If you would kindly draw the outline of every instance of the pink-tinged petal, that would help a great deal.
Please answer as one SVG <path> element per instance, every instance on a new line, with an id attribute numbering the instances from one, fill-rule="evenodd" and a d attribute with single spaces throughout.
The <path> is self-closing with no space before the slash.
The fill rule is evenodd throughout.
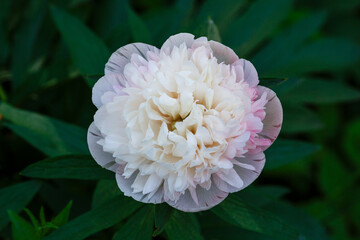
<path id="1" fill-rule="evenodd" d="M 115 158 L 114 158 L 111 153 L 105 152 L 104 151 L 102 146 L 97 143 L 98 141 L 102 139 L 101 133 L 100 132 L 97 128 L 93 122 L 88 129 L 87 139 L 90 152 L 96 162 L 101 166 L 115 172 L 118 166 L 119 165 L 115 162 Z"/>
<path id="2" fill-rule="evenodd" d="M 169 54 L 175 46 L 178 47 L 182 44 L 183 44 L 184 42 L 189 49 L 192 45 L 194 41 L 194 35 L 187 33 L 179 33 L 168 38 L 162 46 L 161 49 L 161 51 L 166 53 Z"/>
<path id="3" fill-rule="evenodd" d="M 220 190 L 215 184 L 211 184 L 209 191 L 203 188 L 198 185 L 196 188 L 196 194 L 198 203 L 196 203 L 188 190 L 185 191 L 185 194 L 181 195 L 178 201 L 168 201 L 167 203 L 171 206 L 179 210 L 186 212 L 195 212 L 207 210 L 215 206 L 224 200 L 228 195 L 228 193 Z"/>
<path id="4" fill-rule="evenodd" d="M 232 64 L 239 59 L 235 52 L 230 48 L 218 42 L 214 41 L 209 41 L 209 43 L 214 55 L 218 60 L 219 63 L 223 62 L 226 64 Z"/>
<path id="5" fill-rule="evenodd" d="M 233 163 L 234 165 L 234 169 L 244 182 L 244 184 L 239 190 L 246 188 L 249 184 L 250 184 L 259 176 L 262 171 L 265 164 L 265 154 L 262 152 L 260 152 L 256 154 L 245 154 L 244 158 L 235 158 Z"/>
<path id="6" fill-rule="evenodd" d="M 235 70 L 237 82 L 244 80 L 245 81 L 249 84 L 250 87 L 254 87 L 258 85 L 259 83 L 258 73 L 257 72 L 254 66 L 250 61 L 243 59 L 239 59 L 233 63 L 232 66 Z"/>
<path id="7" fill-rule="evenodd" d="M 239 191 L 245 188 L 250 184 L 258 177 L 262 170 L 264 166 L 265 162 L 265 156 L 263 152 L 255 154 L 245 154 L 245 158 L 235 158 L 233 161 L 234 167 L 233 169 L 239 177 L 240 175 L 243 182 L 242 186 L 236 187 L 232 185 L 226 180 L 222 178 L 217 174 L 212 174 L 212 180 L 215 185 L 222 191 L 231 193 Z"/>
<path id="8" fill-rule="evenodd" d="M 116 174 L 116 178 L 118 186 L 125 196 L 128 196 L 133 198 L 138 201 L 146 203 L 152 203 L 156 204 L 164 202 L 163 197 L 163 190 L 162 186 L 158 187 L 156 191 L 155 192 L 151 192 L 147 194 L 143 194 L 142 192 L 133 193 L 133 189 L 131 187 L 140 171 L 138 171 L 134 172 L 129 178 L 126 178 L 122 175 L 124 170 L 124 166 L 120 165 L 117 170 Z"/>
<path id="9" fill-rule="evenodd" d="M 155 47 L 147 44 L 141 43 L 133 43 L 124 46 L 120 48 L 115 52 L 111 55 L 108 61 L 105 66 L 105 74 L 115 73 L 120 74 L 122 74 L 124 69 L 125 65 L 130 62 L 131 58 L 133 54 L 137 54 L 141 56 L 145 59 L 148 59 L 147 54 L 149 51 L 152 52 L 158 52 L 158 49 Z"/>
<path id="10" fill-rule="evenodd" d="M 94 86 L 92 90 L 92 100 L 94 105 L 98 108 L 100 108 L 111 94 L 119 95 L 123 94 L 120 90 L 125 87 L 125 81 L 126 81 L 122 74 L 108 74 L 99 79 Z"/>
<path id="11" fill-rule="evenodd" d="M 265 87 L 259 86 L 259 93 L 260 97 L 265 91 L 267 94 L 267 104 L 265 105 L 265 109 L 266 115 L 263 121 L 264 126 L 262 132 L 259 133 L 259 136 L 266 138 L 274 142 L 280 132 L 283 120 L 283 113 L 282 106 L 275 92 L 274 92 L 270 89 Z M 267 149 L 270 145 L 267 146 L 262 148 L 263 150 Z"/>

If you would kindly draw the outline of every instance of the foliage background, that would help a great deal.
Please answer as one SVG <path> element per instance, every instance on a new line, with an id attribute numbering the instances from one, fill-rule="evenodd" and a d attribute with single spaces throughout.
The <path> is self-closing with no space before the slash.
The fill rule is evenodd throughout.
<path id="1" fill-rule="evenodd" d="M 0 239 L 113 239 L 178 239 L 312 239 L 316 240 L 329 239 L 341 240 L 360 239 L 360 105 L 360 3 L 356 0 L 322 0 L 318 1 L 264 0 L 249 1 L 243 0 L 160 0 L 146 1 L 108 0 L 104 1 L 86 0 L 0 0 L 0 7 Z M 165 205 L 144 205 L 121 195 L 112 174 L 98 167 L 89 155 L 86 143 L 86 129 L 91 122 L 95 109 L 91 102 L 91 87 L 102 73 L 109 54 L 127 43 L 139 41 L 160 46 L 169 36 L 179 32 L 190 32 L 198 36 L 204 35 L 232 47 L 239 56 L 251 60 L 259 72 L 261 83 L 275 90 L 284 106 L 284 123 L 280 137 L 266 153 L 267 159 L 265 170 L 254 184 L 241 192 L 233 194 L 221 204 L 209 211 L 192 214 L 175 211 Z"/>

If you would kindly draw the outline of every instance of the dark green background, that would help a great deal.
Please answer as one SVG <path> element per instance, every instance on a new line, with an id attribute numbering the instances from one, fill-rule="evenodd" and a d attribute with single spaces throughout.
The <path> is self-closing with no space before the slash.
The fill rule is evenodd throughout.
<path id="1" fill-rule="evenodd" d="M 113 239 L 151 239 L 152 234 L 157 239 L 237 239 L 245 240 L 268 239 L 354 240 L 360 238 L 360 44 L 360 2 L 356 0 L 322 0 L 318 1 L 282 0 L 204 0 L 146 1 L 108 0 L 102 1 L 80 0 L 0 0 L 0 239 L 65 239 Z M 96 109 L 91 102 L 91 86 L 103 73 L 104 65 L 112 52 L 129 42 L 145 42 L 159 47 L 171 34 L 187 32 L 219 41 L 234 49 L 239 57 L 252 61 L 259 73 L 261 85 L 270 86 L 278 95 L 284 107 L 284 124 L 278 140 L 266 153 L 267 161 L 264 171 L 253 185 L 238 193 L 233 194 L 220 205 L 207 212 L 188 214 L 173 210 L 165 205 L 154 206 L 141 204 L 120 194 L 112 174 L 98 167 L 89 155 L 86 143 L 86 130 L 91 122 Z"/>

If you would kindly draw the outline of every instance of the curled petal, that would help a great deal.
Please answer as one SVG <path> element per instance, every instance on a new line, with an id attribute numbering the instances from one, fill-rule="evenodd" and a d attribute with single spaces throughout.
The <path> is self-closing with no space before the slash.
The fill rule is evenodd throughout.
<path id="1" fill-rule="evenodd" d="M 183 193 L 177 201 L 166 201 L 169 205 L 179 210 L 186 212 L 194 212 L 203 211 L 211 208 L 215 206 L 224 200 L 228 195 L 228 193 L 220 190 L 215 184 L 211 184 L 211 186 L 208 190 L 198 186 L 195 189 L 197 199 L 195 201 L 193 196 L 195 193 L 191 193 L 187 189 L 184 194 Z"/>
<path id="2" fill-rule="evenodd" d="M 98 164 L 104 168 L 108 169 L 115 172 L 118 166 L 119 165 L 115 162 L 115 158 L 111 155 L 113 154 L 106 152 L 105 153 L 102 146 L 97 143 L 98 141 L 102 139 L 101 133 L 95 125 L 93 122 L 88 129 L 87 139 L 90 152 L 93 157 Z"/>
<path id="3" fill-rule="evenodd" d="M 275 93 L 270 89 L 265 87 L 259 86 L 259 93 L 260 97 L 265 91 L 267 94 L 267 104 L 265 105 L 265 109 L 266 115 L 264 120 L 263 121 L 263 129 L 261 133 L 259 135 L 271 141 L 271 143 L 274 142 L 278 135 L 281 129 L 283 118 L 283 113 L 282 106 L 279 99 L 278 98 Z M 267 149 L 270 145 L 268 145 L 262 148 L 263 150 Z"/>
<path id="4" fill-rule="evenodd" d="M 214 41 L 209 41 L 210 46 L 213 51 L 214 56 L 217 58 L 219 63 L 223 62 L 226 64 L 232 64 L 239 59 L 235 52 L 230 48 L 218 42 Z"/>
<path id="5" fill-rule="evenodd" d="M 168 38 L 162 46 L 161 49 L 161 51 L 163 51 L 168 54 L 171 52 L 171 51 L 175 46 L 178 47 L 182 44 L 183 44 L 184 42 L 189 49 L 192 45 L 194 41 L 194 35 L 187 33 L 179 33 Z"/>
<path id="6" fill-rule="evenodd" d="M 148 59 L 147 54 L 149 51 L 152 52 L 158 52 L 158 49 L 155 47 L 147 44 L 141 43 L 133 43 L 124 46 L 120 48 L 111 55 L 108 61 L 105 66 L 105 74 L 115 73 L 120 74 L 122 74 L 124 70 L 125 65 L 130 62 L 131 58 L 133 54 L 137 54 L 144 58 L 144 59 Z"/>
<path id="7" fill-rule="evenodd" d="M 114 96 L 123 94 L 121 90 L 125 87 L 125 81 L 126 81 L 122 74 L 108 74 L 99 79 L 94 86 L 92 90 L 92 100 L 94 105 L 98 108 L 99 108 L 105 103 L 109 101 L 111 101 Z M 111 97 L 107 100 L 106 97 Z"/>
<path id="8" fill-rule="evenodd" d="M 243 59 L 238 59 L 238 60 L 233 63 L 232 62 L 232 67 L 235 69 L 237 82 L 244 80 L 248 83 L 250 87 L 256 87 L 259 83 L 258 73 L 253 65 L 250 61 Z"/>

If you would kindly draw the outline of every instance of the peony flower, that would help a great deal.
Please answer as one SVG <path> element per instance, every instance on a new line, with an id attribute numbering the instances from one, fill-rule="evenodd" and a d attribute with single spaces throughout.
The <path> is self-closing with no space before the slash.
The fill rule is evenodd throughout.
<path id="1" fill-rule="evenodd" d="M 209 209 L 224 200 L 230 193 L 242 190 L 255 180 L 261 172 L 265 163 L 264 150 L 268 148 L 278 136 L 282 122 L 282 108 L 279 100 L 272 90 L 258 85 L 259 81 L 256 69 L 249 61 L 240 58 L 229 48 L 215 41 L 208 41 L 206 37 L 195 39 L 192 34 L 180 33 L 169 38 L 160 49 L 143 43 L 134 43 L 122 47 L 112 54 L 105 67 L 105 76 L 99 79 L 93 88 L 92 101 L 98 109 L 88 131 L 88 144 L 92 155 L 99 165 L 114 172 L 119 187 L 124 194 L 144 203 L 166 203 L 182 211 L 193 212 Z"/>

